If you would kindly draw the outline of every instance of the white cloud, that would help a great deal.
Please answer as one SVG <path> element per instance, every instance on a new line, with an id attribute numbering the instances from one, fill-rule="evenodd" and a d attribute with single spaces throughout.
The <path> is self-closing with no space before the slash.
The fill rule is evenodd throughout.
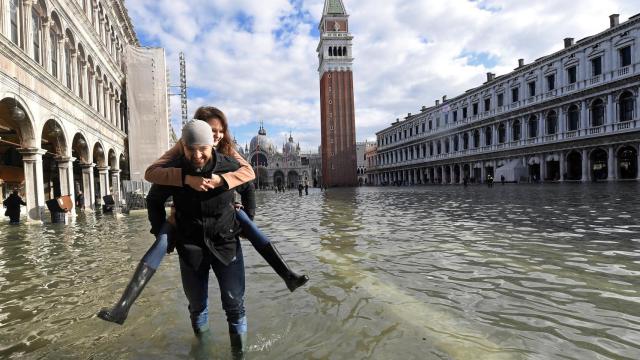
<path id="1" fill-rule="evenodd" d="M 524 58 L 527 63 L 562 48 L 562 39 L 566 37 L 583 38 L 608 28 L 608 14 L 621 13 L 621 22 L 640 11 L 640 5 L 634 0 L 586 0 L 579 3 L 549 0 L 530 1 L 498 0 L 469 1 L 407 0 L 344 0 L 350 19 L 350 29 L 354 36 L 354 84 L 358 140 L 373 139 L 375 133 L 409 112 L 417 113 L 422 105 L 431 105 L 444 94 L 453 97 L 482 84 L 488 71 L 504 74 L 516 67 L 518 58 Z M 202 90 L 190 102 L 190 113 L 200 104 L 214 104 L 225 111 L 233 125 L 238 127 L 237 135 L 243 144 L 252 133 L 239 125 L 252 124 L 254 128 L 263 119 L 266 128 L 275 128 L 271 135 L 291 128 L 304 149 L 315 149 L 320 142 L 319 85 L 316 48 L 319 39 L 310 34 L 320 20 L 324 0 L 299 1 L 271 0 L 262 2 L 249 0 L 128 0 L 127 5 L 140 37 L 149 38 L 165 47 L 173 80 L 177 81 L 179 51 L 186 53 L 189 86 Z M 487 53 L 495 63 L 488 67 L 459 56 L 463 53 Z M 179 113 L 179 100 L 173 98 L 173 114 Z M 277 36 L 273 34 L 280 29 L 286 29 Z"/>

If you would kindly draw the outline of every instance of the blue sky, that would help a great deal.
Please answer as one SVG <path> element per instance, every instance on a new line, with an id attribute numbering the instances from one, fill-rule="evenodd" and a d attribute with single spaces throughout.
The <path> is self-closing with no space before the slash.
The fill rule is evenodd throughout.
<path id="1" fill-rule="evenodd" d="M 622 22 L 640 11 L 638 1 L 618 0 L 585 0 L 578 6 L 568 6 L 564 1 L 544 0 L 529 2 L 506 0 L 449 0 L 344 0 L 350 19 L 350 29 L 354 37 L 354 82 L 357 137 L 359 141 L 375 139 L 375 133 L 409 112 L 416 113 L 424 105 L 430 106 L 444 95 L 453 97 L 483 83 L 487 72 L 504 74 L 516 67 L 518 57 L 528 62 L 562 48 L 562 39 L 566 37 L 582 38 L 606 30 L 610 13 L 620 13 Z M 178 84 L 178 55 L 181 50 L 186 54 L 189 102 L 189 113 L 204 104 L 218 106 L 228 115 L 233 133 L 242 145 L 257 133 L 261 120 L 276 145 L 284 142 L 290 131 L 304 150 L 316 150 L 320 140 L 319 82 L 317 68 L 318 25 L 322 11 L 324 0 L 127 0 L 126 5 L 141 43 L 146 46 L 157 46 L 165 48 L 172 84 Z M 173 126 L 179 132 L 180 114 L 180 97 L 171 97 Z"/>

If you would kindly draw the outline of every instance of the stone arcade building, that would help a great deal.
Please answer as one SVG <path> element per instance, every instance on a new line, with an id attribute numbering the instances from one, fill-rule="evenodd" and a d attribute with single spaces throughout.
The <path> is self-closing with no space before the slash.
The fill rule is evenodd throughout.
<path id="1" fill-rule="evenodd" d="M 443 98 L 432 107 L 423 107 L 419 114 L 410 115 L 377 133 L 377 151 L 374 169 L 369 172 L 376 184 L 395 183 L 462 183 L 465 177 L 472 181 L 484 182 L 491 174 L 498 182 L 503 175 L 507 181 L 576 181 L 640 179 L 640 124 L 638 99 L 640 91 L 640 13 L 621 24 L 618 15 L 610 15 L 610 29 L 576 42 L 569 38 L 564 40 L 564 49 L 528 64 L 521 60 L 513 72 L 497 77 L 489 72 L 484 84 L 452 99 Z"/>
<path id="2" fill-rule="evenodd" d="M 127 124 L 123 92 L 125 80 L 122 50 L 128 45 L 139 45 L 122 0 L 0 0 L 0 159 L 0 177 L 5 192 L 18 186 L 26 197 L 29 220 L 41 220 L 46 199 L 68 194 L 73 198 L 78 191 L 84 192 L 84 208 L 93 209 L 103 196 L 113 191 L 118 195 L 121 169 L 126 169 L 126 136 Z"/>

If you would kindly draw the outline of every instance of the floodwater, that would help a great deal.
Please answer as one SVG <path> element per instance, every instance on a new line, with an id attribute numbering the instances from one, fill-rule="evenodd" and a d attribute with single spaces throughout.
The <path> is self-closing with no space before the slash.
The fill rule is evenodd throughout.
<path id="1" fill-rule="evenodd" d="M 250 359 L 640 359 L 640 183 L 527 185 L 405 187 L 311 190 L 308 196 L 299 197 L 296 190 L 287 193 L 259 192 L 257 224 L 270 236 L 293 268 L 306 272 L 312 281 L 292 294 L 247 242 L 243 240 L 247 277 L 246 303 L 249 325 Z M 133 308 L 124 327 L 105 322 L 95 317 L 97 310 L 116 301 L 138 261 L 152 241 L 144 211 L 124 216 L 79 215 L 74 225 L 22 225 L 15 227 L 0 223 L 0 359 L 131 359 L 230 358 L 225 318 L 220 306 L 216 281 L 210 281 L 210 321 L 213 339 L 205 346 L 193 339 L 175 253 L 167 257 Z"/>

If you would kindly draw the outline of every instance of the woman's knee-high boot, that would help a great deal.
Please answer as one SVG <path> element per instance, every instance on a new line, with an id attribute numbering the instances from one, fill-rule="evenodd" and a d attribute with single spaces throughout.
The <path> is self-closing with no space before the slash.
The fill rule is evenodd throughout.
<path id="1" fill-rule="evenodd" d="M 122 325 L 126 319 L 130 308 L 144 288 L 155 272 L 155 269 L 147 265 L 145 262 L 141 261 L 138 265 L 132 278 L 126 288 L 119 301 L 111 308 L 104 308 L 98 313 L 98 317 L 104 320 L 116 323 Z"/>
<path id="2" fill-rule="evenodd" d="M 307 275 L 300 275 L 291 270 L 287 263 L 284 260 L 272 243 L 268 243 L 262 247 L 257 249 L 258 252 L 276 272 L 285 282 L 289 290 L 292 292 L 297 288 L 305 284 L 309 279 Z"/>

